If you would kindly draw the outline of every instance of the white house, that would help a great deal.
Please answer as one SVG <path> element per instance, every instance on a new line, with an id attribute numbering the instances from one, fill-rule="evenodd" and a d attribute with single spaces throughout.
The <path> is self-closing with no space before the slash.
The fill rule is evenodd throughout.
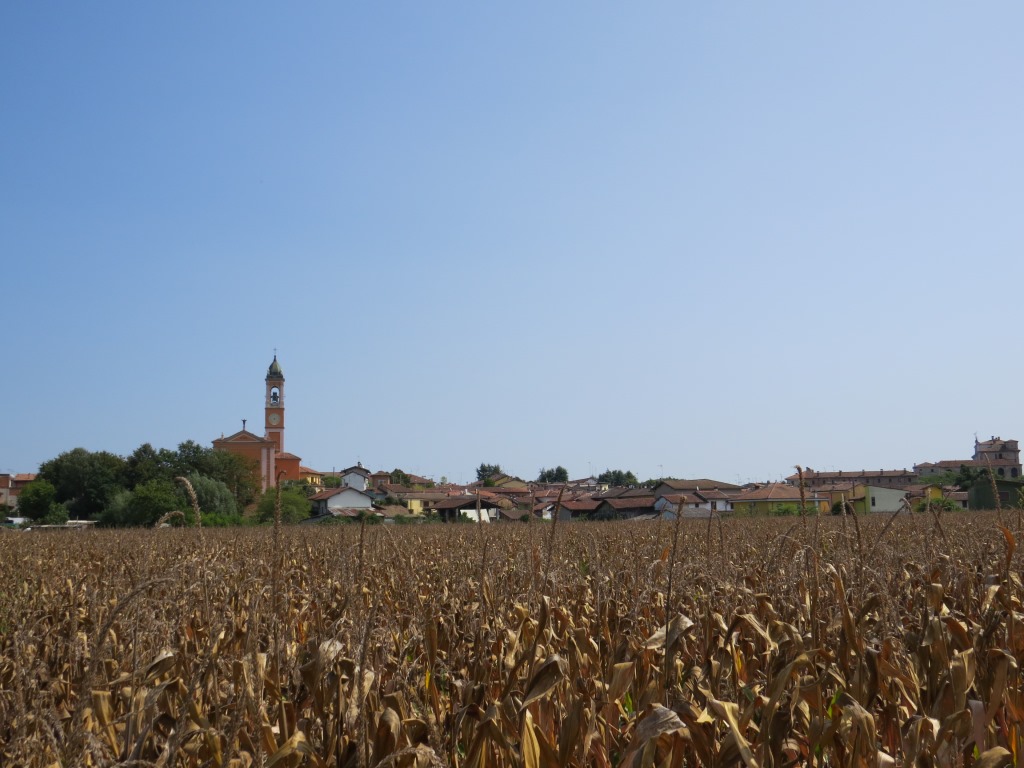
<path id="1" fill-rule="evenodd" d="M 371 473 L 360 464 L 362 463 L 357 463 L 357 465 L 343 470 L 339 473 L 342 486 L 354 488 L 360 491 L 366 491 L 369 486 Z"/>
<path id="2" fill-rule="evenodd" d="M 363 490 L 357 488 L 344 486 L 339 488 L 328 489 L 312 496 L 310 500 L 314 506 L 314 515 L 338 514 L 342 510 L 368 510 L 372 508 L 372 497 Z"/>
<path id="3" fill-rule="evenodd" d="M 712 514 L 711 503 L 697 494 L 685 494 L 671 494 L 659 497 L 655 501 L 654 507 L 662 519 L 674 519 L 681 509 L 682 518 L 706 518 Z"/>

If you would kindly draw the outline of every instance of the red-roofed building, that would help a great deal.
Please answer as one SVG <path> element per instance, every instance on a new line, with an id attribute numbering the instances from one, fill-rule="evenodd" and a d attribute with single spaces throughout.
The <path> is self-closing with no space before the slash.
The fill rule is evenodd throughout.
<path id="1" fill-rule="evenodd" d="M 936 462 L 925 462 L 915 465 L 914 470 L 922 481 L 927 481 L 934 476 L 949 473 L 958 473 L 963 466 L 974 470 L 990 468 L 997 478 L 1019 478 L 1023 475 L 1018 440 L 1004 440 L 994 435 L 990 440 L 982 441 L 975 440 L 975 449 L 972 459 L 943 460 Z"/>
<path id="2" fill-rule="evenodd" d="M 265 379 L 266 388 L 265 411 L 265 435 L 260 437 L 244 428 L 247 420 L 243 420 L 243 430 L 226 437 L 213 440 L 214 449 L 227 451 L 251 460 L 263 491 L 275 487 L 278 480 L 304 480 L 299 456 L 284 451 L 285 410 L 284 405 L 284 374 L 275 354 Z"/>
<path id="3" fill-rule="evenodd" d="M 12 507 L 17 505 L 17 499 L 24 487 L 33 481 L 37 478 L 37 474 L 33 473 L 21 473 L 13 475 L 6 473 L 0 473 L 0 511 L 6 507 Z"/>
<path id="4" fill-rule="evenodd" d="M 803 482 L 806 489 L 824 488 L 838 482 L 846 481 L 886 488 L 903 488 L 918 481 L 918 476 L 914 471 L 905 469 L 887 470 L 833 471 L 816 471 L 808 468 L 803 471 Z M 793 486 L 797 486 L 801 483 L 799 473 L 795 473 L 786 478 L 786 482 Z"/>
<path id="5" fill-rule="evenodd" d="M 628 496 L 616 498 L 607 498 L 600 500 L 597 507 L 590 516 L 596 519 L 612 519 L 646 517 L 654 517 L 658 512 L 655 506 L 657 498 L 651 494 L 644 496 Z"/>

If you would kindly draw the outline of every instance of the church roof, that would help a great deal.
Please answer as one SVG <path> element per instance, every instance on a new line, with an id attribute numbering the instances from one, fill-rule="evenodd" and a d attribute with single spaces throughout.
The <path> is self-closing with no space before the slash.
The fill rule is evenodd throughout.
<path id="1" fill-rule="evenodd" d="M 214 444 L 221 443 L 249 443 L 270 444 L 273 442 L 244 429 L 229 436 L 220 438 L 213 441 Z"/>
<path id="2" fill-rule="evenodd" d="M 283 380 L 284 378 L 283 371 L 279 363 L 275 354 L 272 362 L 268 370 L 267 379 L 278 379 Z"/>

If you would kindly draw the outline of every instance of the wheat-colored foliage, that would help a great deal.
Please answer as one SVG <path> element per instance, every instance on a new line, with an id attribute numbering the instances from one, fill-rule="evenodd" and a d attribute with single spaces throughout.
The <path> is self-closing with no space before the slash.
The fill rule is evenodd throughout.
<path id="1" fill-rule="evenodd" d="M 482 537 L 476 525 L 380 526 L 238 530 L 185 529 L 0 534 L 0 765 L 35 766 L 537 766 L 769 766 L 1010 765 L 1021 758 L 1024 701 L 1018 671 L 1024 644 L 1016 530 L 998 526 L 995 514 L 945 515 L 941 540 L 929 515 L 861 518 L 855 541 L 838 518 L 822 518 L 813 530 L 772 519 L 723 520 L 716 540 L 704 522 L 564 524 L 539 539 L 529 525 L 494 525 Z"/>

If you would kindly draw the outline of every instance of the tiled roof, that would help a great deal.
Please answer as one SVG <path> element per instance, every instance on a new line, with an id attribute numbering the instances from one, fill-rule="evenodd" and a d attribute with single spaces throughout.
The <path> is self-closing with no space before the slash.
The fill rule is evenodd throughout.
<path id="1" fill-rule="evenodd" d="M 647 496 L 641 496 L 605 499 L 600 503 L 607 504 L 616 510 L 631 509 L 639 509 L 652 507 L 657 499 L 652 495 Z"/>
<path id="2" fill-rule="evenodd" d="M 1015 451 L 1018 447 L 1018 441 L 1014 440 L 1004 440 L 997 436 L 989 440 L 977 442 L 975 448 L 988 451 L 997 450 L 1008 450 Z"/>
<path id="3" fill-rule="evenodd" d="M 705 478 L 700 479 L 664 479 L 661 482 L 674 490 L 685 491 L 712 489 L 740 490 L 740 486 L 726 482 Z"/>
<path id="4" fill-rule="evenodd" d="M 800 492 L 798 487 L 784 483 L 772 483 L 750 491 L 745 492 L 733 497 L 733 501 L 739 502 L 750 501 L 786 501 L 800 503 Z M 807 500 L 811 501 L 817 498 L 812 490 L 806 490 L 805 495 Z"/>
<path id="5" fill-rule="evenodd" d="M 341 492 L 344 488 L 331 488 L 317 493 L 309 497 L 310 501 L 326 500 Z"/>
<path id="6" fill-rule="evenodd" d="M 320 475 L 320 472 L 311 468 L 300 465 L 299 469 L 301 473 L 307 474 Z"/>
<path id="7" fill-rule="evenodd" d="M 370 472 L 366 468 L 357 465 L 341 470 L 339 474 L 342 475 L 352 473 L 360 474 L 370 478 Z"/>
<path id="8" fill-rule="evenodd" d="M 457 496 L 447 498 L 439 501 L 434 505 L 434 509 L 438 510 L 455 509 L 463 508 L 463 506 L 475 508 L 476 502 L 475 496 Z M 481 509 L 491 508 L 497 503 L 481 497 Z"/>
<path id="9" fill-rule="evenodd" d="M 37 473 L 19 473 L 14 475 L 14 482 L 30 482 L 34 481 L 37 477 Z"/>
<path id="10" fill-rule="evenodd" d="M 633 497 L 640 497 L 652 495 L 652 490 L 645 488 L 615 487 L 598 493 L 594 495 L 594 498 L 603 499 Z"/>
<path id="11" fill-rule="evenodd" d="M 676 494 L 666 495 L 662 497 L 672 504 L 678 505 L 681 502 L 685 504 L 697 504 L 704 503 L 703 493 L 699 495 L 687 494 Z"/>
<path id="12" fill-rule="evenodd" d="M 478 486 L 473 490 L 480 490 L 481 493 L 500 494 L 504 496 L 525 496 L 529 495 L 529 489 L 525 488 L 498 486 Z"/>
<path id="13" fill-rule="evenodd" d="M 369 494 L 351 486 L 341 486 L 343 487 L 332 488 L 319 492 L 308 498 L 312 501 L 326 500 L 346 491 L 350 492 L 357 493 L 368 498 L 373 498 Z"/>
<path id="14" fill-rule="evenodd" d="M 976 468 L 985 468 L 989 466 L 998 467 L 1016 467 L 1020 464 L 1013 458 L 1003 458 L 1003 459 L 987 457 L 983 459 L 964 459 L 946 460 L 930 463 L 927 462 L 915 465 L 915 469 L 919 472 L 923 469 L 940 469 L 946 471 L 958 471 L 961 467 Z"/>
<path id="15" fill-rule="evenodd" d="M 409 516 L 410 514 L 409 510 L 405 507 L 401 505 L 388 505 L 374 509 L 375 511 L 382 516 L 388 519 L 392 519 L 401 516 Z"/>
<path id="16" fill-rule="evenodd" d="M 219 443 L 255 443 L 268 444 L 273 442 L 244 429 L 226 437 L 223 436 L 212 441 L 215 445 Z"/>
<path id="17" fill-rule="evenodd" d="M 583 499 L 575 501 L 563 501 L 561 507 L 570 511 L 571 512 L 582 512 L 595 510 L 599 506 L 600 501 L 593 499 Z"/>
<path id="18" fill-rule="evenodd" d="M 814 471 L 809 468 L 803 471 L 804 480 L 817 479 L 853 479 L 869 477 L 912 477 L 916 474 L 908 469 L 890 470 L 881 469 L 877 470 L 843 471 Z M 789 483 L 798 483 L 800 475 L 796 473 L 786 478 Z"/>
<path id="19" fill-rule="evenodd" d="M 300 460 L 300 457 L 294 454 L 287 452 L 279 452 L 275 454 L 275 459 Z"/>
<path id="20" fill-rule="evenodd" d="M 816 487 L 816 490 L 825 491 L 836 491 L 851 490 L 857 483 L 851 479 L 849 480 L 836 480 L 831 482 L 820 484 Z"/>
<path id="21" fill-rule="evenodd" d="M 383 483 L 378 487 L 387 494 L 400 494 L 412 492 L 412 489 L 400 484 L 394 483 Z"/>
<path id="22" fill-rule="evenodd" d="M 732 500 L 738 493 L 742 492 L 741 489 L 730 489 L 726 491 L 717 488 L 711 489 L 707 489 L 701 488 L 697 493 L 702 497 L 708 500 Z"/>

